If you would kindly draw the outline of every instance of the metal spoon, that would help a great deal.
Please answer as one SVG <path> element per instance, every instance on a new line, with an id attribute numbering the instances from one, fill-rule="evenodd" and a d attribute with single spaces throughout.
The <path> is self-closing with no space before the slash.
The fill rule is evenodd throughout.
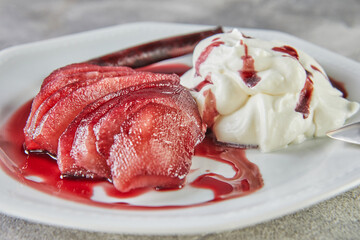
<path id="1" fill-rule="evenodd" d="M 327 135 L 328 136 L 331 138 L 344 141 L 347 142 L 356 144 L 360 144 L 360 122 L 356 122 L 342 127 L 338 129 L 328 132 Z"/>

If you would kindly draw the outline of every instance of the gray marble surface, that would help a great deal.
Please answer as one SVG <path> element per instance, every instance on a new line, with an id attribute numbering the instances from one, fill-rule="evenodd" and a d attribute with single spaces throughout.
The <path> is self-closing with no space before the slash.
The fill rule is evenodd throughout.
<path id="1" fill-rule="evenodd" d="M 360 62 L 360 0 L 317 0 L 279 0 L 275 1 L 257 0 L 216 0 L 212 1 L 200 0 L 163 1 L 159 0 L 127 0 L 123 1 L 109 0 L 101 1 L 93 0 L 89 1 L 81 0 L 0 0 L 0 49 L 16 45 L 124 23 L 142 21 L 155 21 L 206 24 L 279 30 L 299 37 Z M 181 239 L 360 239 L 360 186 L 338 196 L 287 216 L 246 228 L 212 234 L 184 236 L 141 236 L 86 232 L 74 229 L 67 229 L 39 224 L 0 214 L 0 239 Z"/>

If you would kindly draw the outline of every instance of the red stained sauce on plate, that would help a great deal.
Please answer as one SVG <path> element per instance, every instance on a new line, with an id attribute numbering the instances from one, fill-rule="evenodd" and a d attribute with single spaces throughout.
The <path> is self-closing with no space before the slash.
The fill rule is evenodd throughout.
<path id="1" fill-rule="evenodd" d="M 215 143 L 211 137 L 207 136 L 203 142 L 195 148 L 195 156 L 201 156 L 223 162 L 231 165 L 235 172 L 234 176 L 230 178 L 227 178 L 221 175 L 213 173 L 209 173 L 201 175 L 190 184 L 195 187 L 211 189 L 214 193 L 214 201 L 217 201 L 246 195 L 259 189 L 263 186 L 262 177 L 258 168 L 256 165 L 247 160 L 245 153 L 245 149 L 237 148 L 227 145 L 220 145 Z"/>
<path id="2" fill-rule="evenodd" d="M 127 198 L 138 196 L 154 189 L 137 189 L 126 193 L 122 193 L 116 190 L 110 182 L 102 180 L 62 178 L 59 170 L 56 161 L 48 155 L 43 153 L 35 153 L 25 154 L 23 146 L 24 140 L 23 131 L 31 106 L 31 100 L 16 111 L 8 121 L 0 130 L 0 164 L 3 170 L 10 176 L 20 182 L 39 191 L 65 199 L 94 206 L 121 209 L 169 209 L 198 206 L 249 194 L 259 189 L 263 186 L 263 181 L 258 167 L 254 164 L 247 160 L 244 149 L 218 144 L 208 137 L 200 144 L 196 148 L 195 155 L 212 159 L 229 165 L 234 169 L 235 175 L 229 178 L 213 173 L 208 172 L 200 176 L 190 183 L 191 186 L 198 188 L 211 190 L 214 194 L 213 200 L 199 204 L 179 206 L 172 206 L 150 207 L 131 205 L 127 203 Z M 156 65 L 141 68 L 141 70 L 172 73 L 170 72 L 174 72 L 180 75 L 190 68 L 182 64 L 167 64 L 162 66 Z M 107 195 L 118 199 L 117 203 L 107 203 L 94 201 L 92 198 L 95 187 L 101 187 Z M 171 190 L 157 190 L 160 191 L 177 191 L 182 189 L 173 189 Z"/>

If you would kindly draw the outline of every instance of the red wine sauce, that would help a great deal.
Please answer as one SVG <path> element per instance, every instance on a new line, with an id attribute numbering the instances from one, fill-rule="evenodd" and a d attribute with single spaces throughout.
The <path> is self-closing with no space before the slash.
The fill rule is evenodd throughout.
<path id="1" fill-rule="evenodd" d="M 203 62 L 207 59 L 209 55 L 215 47 L 217 47 L 225 43 L 222 41 L 214 40 L 217 38 L 215 38 L 211 44 L 210 44 L 202 51 L 195 64 L 195 74 L 198 76 L 200 76 L 200 67 Z"/>
<path id="2" fill-rule="evenodd" d="M 311 76 L 307 76 L 304 87 L 303 88 L 300 93 L 300 96 L 296 106 L 295 111 L 303 114 L 303 118 L 305 119 L 308 118 L 310 111 L 310 104 L 313 91 L 313 82 L 310 77 Z"/>
<path id="3" fill-rule="evenodd" d="M 313 91 L 313 82 L 311 78 L 312 77 L 312 73 L 308 71 L 304 68 L 306 72 L 306 78 L 304 86 L 300 93 L 300 96 L 295 109 L 296 112 L 302 113 L 304 119 L 308 118 L 310 112 L 310 108 L 309 110 L 312 95 Z M 283 45 L 285 46 L 271 48 L 274 51 L 281 52 L 286 54 L 289 56 L 294 58 L 299 61 L 299 56 L 297 50 L 292 47 L 287 45 Z M 319 69 L 312 65 L 311 67 L 315 70 L 320 71 Z"/>
<path id="4" fill-rule="evenodd" d="M 347 98 L 348 94 L 348 93 L 343 82 L 338 81 L 331 77 L 328 77 L 330 82 L 332 85 L 334 87 L 340 91 L 341 93 L 342 91 L 342 97 Z M 311 68 L 316 71 L 320 72 L 322 74 L 326 77 L 324 73 L 317 67 L 313 65 L 311 65 Z"/>
<path id="5" fill-rule="evenodd" d="M 338 81 L 333 78 L 329 77 L 329 81 L 331 82 L 332 86 L 339 90 L 341 93 L 342 91 L 342 95 L 345 99 L 346 97 L 347 99 L 348 93 L 343 82 Z"/>
<path id="6" fill-rule="evenodd" d="M 299 57 L 297 51 L 293 47 L 286 45 L 285 45 L 281 47 L 275 47 L 271 49 L 274 51 L 280 52 L 290 55 L 292 57 L 297 58 L 295 59 L 299 60 Z"/>
<path id="7" fill-rule="evenodd" d="M 197 92 L 201 91 L 204 87 L 210 84 L 214 84 L 213 83 L 211 79 L 211 75 L 207 75 L 203 81 L 202 81 L 196 86 L 191 90 L 193 90 Z"/>
<path id="8" fill-rule="evenodd" d="M 242 43 L 244 45 L 244 49 L 245 53 L 242 57 L 243 62 L 243 66 L 241 70 L 239 70 L 239 72 L 240 76 L 246 85 L 250 88 L 256 86 L 261 79 L 257 74 L 257 70 L 256 72 L 254 64 L 254 59 L 248 53 L 248 49 L 247 45 L 243 43 L 243 40 Z"/>

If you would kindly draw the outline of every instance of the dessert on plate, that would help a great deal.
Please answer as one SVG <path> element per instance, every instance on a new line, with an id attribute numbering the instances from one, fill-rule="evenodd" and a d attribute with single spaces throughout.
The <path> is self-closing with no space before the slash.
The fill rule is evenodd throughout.
<path id="1" fill-rule="evenodd" d="M 333 87 L 322 67 L 310 56 L 298 49 L 283 43 L 260 40 L 245 35 L 235 29 L 224 33 L 219 29 L 161 40 L 124 50 L 82 63 L 71 64 L 54 71 L 43 81 L 39 93 L 33 100 L 30 114 L 24 129 L 26 151 L 44 151 L 54 156 L 63 177 L 78 177 L 94 179 L 109 179 L 118 191 L 127 192 L 137 188 L 150 187 L 159 188 L 181 188 L 189 171 L 196 146 L 204 140 L 206 130 L 211 137 L 224 144 L 223 152 L 232 152 L 228 148 L 234 145 L 238 147 L 257 146 L 263 152 L 273 151 L 294 143 L 299 143 L 310 137 L 322 136 L 328 131 L 339 127 L 359 109 L 359 104 L 343 98 L 341 92 Z M 193 67 L 181 77 L 175 74 L 156 73 L 141 71 L 136 68 L 165 59 L 193 52 Z M 249 191 L 251 183 L 243 178 L 241 182 Z M 261 177 L 256 177 L 256 186 L 262 186 Z M 254 170 L 255 176 L 260 175 Z"/>

